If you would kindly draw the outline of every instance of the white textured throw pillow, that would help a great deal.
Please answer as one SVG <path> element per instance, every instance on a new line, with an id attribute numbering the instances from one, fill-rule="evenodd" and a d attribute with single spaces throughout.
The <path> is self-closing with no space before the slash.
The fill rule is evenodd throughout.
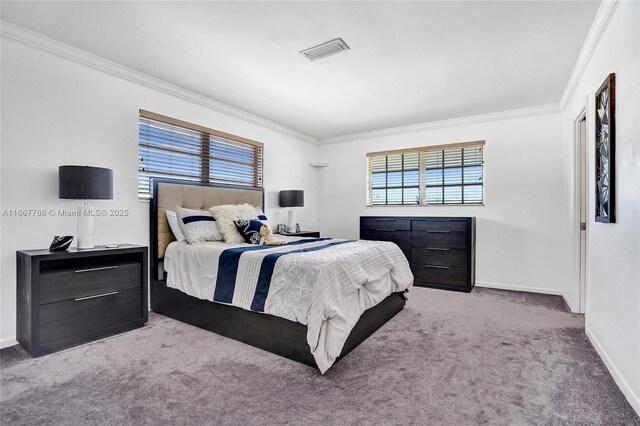
<path id="1" fill-rule="evenodd" d="M 185 238 L 179 226 L 177 216 L 175 211 L 166 210 L 166 214 L 167 220 L 172 231 L 177 241 L 184 241 Z"/>
<path id="2" fill-rule="evenodd" d="M 215 220 L 211 213 L 207 211 L 188 209 L 180 207 L 176 207 L 176 212 L 178 220 L 178 224 L 186 240 L 189 244 L 193 244 L 206 241 L 217 241 L 222 239 Z"/>
<path id="3" fill-rule="evenodd" d="M 215 219 L 218 225 L 218 228 L 225 242 L 238 244 L 245 243 L 245 239 L 238 231 L 234 223 L 234 220 L 241 219 L 248 220 L 257 218 L 256 207 L 249 204 L 243 204 L 241 205 L 223 205 L 211 207 L 209 210 Z"/>
<path id="4" fill-rule="evenodd" d="M 262 222 L 263 224 L 267 224 L 270 229 L 273 230 L 273 228 L 268 220 L 267 216 L 265 214 L 260 208 L 256 207 L 257 215 L 258 220 Z"/>

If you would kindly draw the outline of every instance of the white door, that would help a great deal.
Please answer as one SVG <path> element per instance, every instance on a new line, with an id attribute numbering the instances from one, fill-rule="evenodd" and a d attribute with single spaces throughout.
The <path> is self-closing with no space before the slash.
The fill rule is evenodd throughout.
<path id="1" fill-rule="evenodd" d="M 586 242 L 587 234 L 586 229 L 587 219 L 588 187 L 587 182 L 588 176 L 587 169 L 588 165 L 587 144 L 587 132 L 586 117 L 583 117 L 578 124 L 578 133 L 577 138 L 579 154 L 578 158 L 579 172 L 579 198 L 580 220 L 580 278 L 580 286 L 579 305 L 580 313 L 585 313 L 586 307 Z"/>

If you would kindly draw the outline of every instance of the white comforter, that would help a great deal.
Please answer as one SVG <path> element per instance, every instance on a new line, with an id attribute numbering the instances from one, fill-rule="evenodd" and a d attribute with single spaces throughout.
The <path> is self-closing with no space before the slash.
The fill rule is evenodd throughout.
<path id="1" fill-rule="evenodd" d="M 302 323 L 308 327 L 307 342 L 322 374 L 329 369 L 339 355 L 350 332 L 364 311 L 380 302 L 393 292 L 408 291 L 414 280 L 406 258 L 396 244 L 385 242 L 287 238 L 292 244 L 245 251 L 241 249 L 228 251 L 222 255 L 226 250 L 252 246 L 210 242 L 190 245 L 185 242 L 172 242 L 166 250 L 164 265 L 168 275 L 167 285 L 201 299 L 231 304 L 249 310 L 259 311 Z M 236 267 L 234 271 L 235 281 L 226 279 L 223 283 L 217 283 L 218 277 L 229 277 L 229 254 L 235 251 Z"/>

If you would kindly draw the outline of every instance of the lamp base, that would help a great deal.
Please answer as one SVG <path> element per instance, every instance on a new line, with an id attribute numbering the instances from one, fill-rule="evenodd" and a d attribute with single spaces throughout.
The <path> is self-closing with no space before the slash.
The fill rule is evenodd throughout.
<path id="1" fill-rule="evenodd" d="M 91 249 L 95 248 L 94 239 L 94 221 L 93 212 L 91 207 L 86 201 L 78 207 L 77 226 L 77 249 Z"/>
<path id="2" fill-rule="evenodd" d="M 295 233 L 296 231 L 296 213 L 294 209 L 290 208 L 289 212 L 288 210 L 288 215 L 287 232 L 291 233 Z"/>

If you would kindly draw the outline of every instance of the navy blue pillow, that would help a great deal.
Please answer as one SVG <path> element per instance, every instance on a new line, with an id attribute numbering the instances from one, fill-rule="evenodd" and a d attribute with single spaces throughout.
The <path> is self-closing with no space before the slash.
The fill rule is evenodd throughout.
<path id="1" fill-rule="evenodd" d="M 259 244 L 261 236 L 260 235 L 260 230 L 263 225 L 261 221 L 254 219 L 249 220 L 243 219 L 234 220 L 235 227 L 238 231 L 244 238 L 247 243 L 252 244 Z"/>

